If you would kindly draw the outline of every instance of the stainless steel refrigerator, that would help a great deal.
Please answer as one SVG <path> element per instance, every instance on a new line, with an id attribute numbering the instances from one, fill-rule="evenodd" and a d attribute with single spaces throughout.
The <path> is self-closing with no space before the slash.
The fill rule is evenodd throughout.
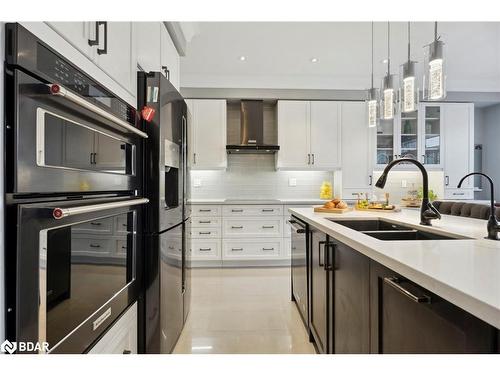
<path id="1" fill-rule="evenodd" d="M 144 174 L 144 194 L 150 201 L 149 207 L 144 217 L 145 244 L 144 285 L 140 331 L 143 349 L 147 353 L 171 353 L 183 328 L 189 310 L 190 300 L 190 242 L 189 233 L 190 209 L 188 205 L 189 195 L 189 173 L 187 159 L 187 106 L 181 95 L 160 72 L 145 73 L 141 71 L 138 75 L 138 109 L 141 113 L 143 127 L 149 138 L 145 141 Z"/>

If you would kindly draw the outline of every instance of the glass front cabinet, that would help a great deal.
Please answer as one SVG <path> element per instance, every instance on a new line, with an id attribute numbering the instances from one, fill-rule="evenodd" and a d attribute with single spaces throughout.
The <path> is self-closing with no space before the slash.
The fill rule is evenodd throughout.
<path id="1" fill-rule="evenodd" d="M 374 161 L 375 169 L 383 169 L 390 162 L 396 158 L 401 158 L 405 157 L 414 159 L 423 163 L 427 169 L 442 169 L 443 150 L 442 123 L 442 111 L 441 104 L 437 103 L 420 103 L 418 111 L 409 113 L 398 113 L 393 120 L 380 121 L 380 123 L 377 127 L 375 145 L 376 143 L 376 153 L 374 156 Z M 396 167 L 398 169 L 414 168 L 412 166 L 401 165 Z"/>

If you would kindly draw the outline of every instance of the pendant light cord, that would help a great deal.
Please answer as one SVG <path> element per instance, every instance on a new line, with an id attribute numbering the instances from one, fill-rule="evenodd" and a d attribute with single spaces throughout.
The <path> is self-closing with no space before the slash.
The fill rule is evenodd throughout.
<path id="1" fill-rule="evenodd" d="M 408 62 L 410 62 L 411 58 L 410 42 L 411 36 L 410 26 L 410 22 L 408 22 Z"/>
<path id="2" fill-rule="evenodd" d="M 372 20 L 371 27 L 371 88 L 375 87 L 374 86 L 374 23 Z"/>
<path id="3" fill-rule="evenodd" d="M 388 22 L 387 25 L 388 38 L 387 40 L 388 54 L 387 65 L 388 63 L 388 68 L 387 73 L 389 77 L 390 75 L 390 22 Z"/>

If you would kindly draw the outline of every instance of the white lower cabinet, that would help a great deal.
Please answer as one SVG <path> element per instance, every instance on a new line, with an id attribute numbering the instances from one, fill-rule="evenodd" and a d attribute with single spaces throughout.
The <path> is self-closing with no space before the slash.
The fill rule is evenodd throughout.
<path id="1" fill-rule="evenodd" d="M 213 239 L 209 240 L 192 240 L 192 251 L 191 260 L 214 260 L 216 261 L 221 259 L 221 239 Z"/>
<path id="2" fill-rule="evenodd" d="M 256 237 L 260 238 L 275 237 L 282 238 L 282 217 L 280 216 L 274 218 L 264 217 L 234 218 L 223 218 L 223 239 L 232 238 L 241 238 Z"/>
<path id="3" fill-rule="evenodd" d="M 88 353 L 91 354 L 137 354 L 137 341 L 138 336 L 137 331 L 137 301 L 127 310 L 101 338 L 91 349 Z"/>
<path id="4" fill-rule="evenodd" d="M 236 240 L 232 239 L 224 239 L 222 256 L 223 260 L 260 260 L 270 258 L 278 258 L 282 255 L 281 246 L 281 238 L 276 238 L 267 240 L 259 238 L 252 239 L 248 238 L 244 239 L 240 239 Z"/>

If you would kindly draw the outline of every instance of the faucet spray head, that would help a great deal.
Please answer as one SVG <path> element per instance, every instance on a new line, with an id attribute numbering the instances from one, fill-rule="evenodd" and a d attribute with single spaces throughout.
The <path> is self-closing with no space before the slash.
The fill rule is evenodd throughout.
<path id="1" fill-rule="evenodd" d="M 383 189 L 385 186 L 387 179 L 387 173 L 384 172 L 379 178 L 376 183 L 375 186 L 378 188 Z"/>

